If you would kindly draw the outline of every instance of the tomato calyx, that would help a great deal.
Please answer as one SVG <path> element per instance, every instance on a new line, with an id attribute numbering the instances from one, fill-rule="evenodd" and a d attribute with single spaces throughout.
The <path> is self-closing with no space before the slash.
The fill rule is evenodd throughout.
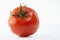
<path id="1" fill-rule="evenodd" d="M 27 15 L 26 4 L 24 7 L 24 13 L 22 13 L 22 5 L 20 3 L 20 10 L 18 11 L 18 15 L 14 14 L 11 16 L 16 16 L 22 18 L 26 17 Z"/>
<path id="2" fill-rule="evenodd" d="M 21 18 L 25 17 L 27 13 L 26 6 L 25 4 L 24 14 L 23 12 L 22 14 L 22 7 L 20 3 L 20 7 L 19 14 Z"/>

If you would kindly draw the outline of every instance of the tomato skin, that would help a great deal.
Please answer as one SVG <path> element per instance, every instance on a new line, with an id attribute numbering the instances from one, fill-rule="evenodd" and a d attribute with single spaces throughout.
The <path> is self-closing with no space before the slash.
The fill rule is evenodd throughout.
<path id="1" fill-rule="evenodd" d="M 13 33 L 14 33 L 22 37 L 24 37 L 34 34 L 37 30 L 39 26 L 39 20 L 36 12 L 32 9 L 27 7 L 27 11 L 28 13 L 26 17 L 22 18 L 15 16 L 10 15 L 10 17 L 8 21 L 8 23 Z M 11 13 L 12 14 L 18 14 L 18 10 L 21 8 L 19 7 L 15 8 Z M 22 12 L 24 12 L 24 6 L 22 6 Z"/>

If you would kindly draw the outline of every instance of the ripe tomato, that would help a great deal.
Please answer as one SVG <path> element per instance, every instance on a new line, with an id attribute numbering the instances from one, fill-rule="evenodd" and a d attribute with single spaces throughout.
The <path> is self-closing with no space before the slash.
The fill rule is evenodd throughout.
<path id="1" fill-rule="evenodd" d="M 12 11 L 10 16 L 8 20 L 8 23 L 13 33 L 22 37 L 25 37 L 31 35 L 37 31 L 39 24 L 39 20 L 36 12 L 32 9 L 28 7 L 24 6 L 20 6 L 16 8 Z"/>

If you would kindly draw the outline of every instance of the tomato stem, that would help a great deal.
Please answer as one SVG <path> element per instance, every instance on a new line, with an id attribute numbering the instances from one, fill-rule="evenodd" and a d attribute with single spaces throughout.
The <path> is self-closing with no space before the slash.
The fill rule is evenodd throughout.
<path id="1" fill-rule="evenodd" d="M 22 14 L 23 16 L 22 11 L 22 5 L 20 4 L 19 16 L 22 18 L 23 17 Z"/>
<path id="2" fill-rule="evenodd" d="M 19 15 L 14 14 L 11 16 L 15 16 L 23 18 L 27 15 L 26 4 L 24 7 L 24 13 L 22 13 L 22 5 L 20 3 L 20 10 L 18 11 Z"/>
<path id="3" fill-rule="evenodd" d="M 26 5 L 24 6 L 25 8 L 24 9 L 24 13 L 22 13 L 22 5 L 20 3 L 20 7 L 19 14 L 21 18 L 24 18 L 26 15 L 27 14 Z"/>

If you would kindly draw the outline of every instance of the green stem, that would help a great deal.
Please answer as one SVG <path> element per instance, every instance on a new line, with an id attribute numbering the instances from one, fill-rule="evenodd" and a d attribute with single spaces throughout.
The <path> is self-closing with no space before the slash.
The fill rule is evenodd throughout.
<path id="1" fill-rule="evenodd" d="M 25 6 L 24 13 L 22 13 L 22 7 L 20 3 L 20 9 L 19 14 L 21 18 L 24 18 L 26 15 L 27 14 L 26 5 Z"/>
<path id="2" fill-rule="evenodd" d="M 14 14 L 11 16 L 16 16 L 22 18 L 24 18 L 27 14 L 26 5 L 24 6 L 25 8 L 24 9 L 24 13 L 22 13 L 22 5 L 20 3 L 20 9 L 18 13 L 20 14 L 18 15 Z"/>
<path id="3" fill-rule="evenodd" d="M 19 16 L 22 18 L 23 17 L 22 10 L 22 5 L 20 4 Z"/>

